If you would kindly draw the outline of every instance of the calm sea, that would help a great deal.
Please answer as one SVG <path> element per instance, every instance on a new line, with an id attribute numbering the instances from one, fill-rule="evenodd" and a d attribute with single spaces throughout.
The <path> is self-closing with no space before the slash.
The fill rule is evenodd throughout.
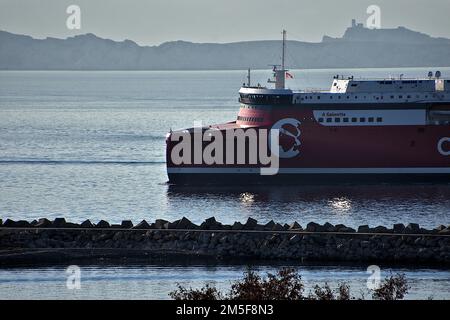
<path id="1" fill-rule="evenodd" d="M 171 129 L 188 127 L 199 121 L 207 124 L 235 120 L 238 109 L 237 93 L 246 76 L 246 71 L 164 72 L 10 72 L 0 71 L 0 218 L 27 219 L 64 217 L 77 223 L 89 218 L 94 222 L 103 219 L 116 223 L 124 219 L 152 221 L 157 218 L 175 220 L 184 216 L 198 223 L 211 216 L 225 223 L 244 221 L 251 216 L 261 222 L 273 220 L 283 223 L 296 221 L 304 225 L 310 221 L 340 223 L 355 227 L 363 223 L 373 226 L 415 222 L 427 228 L 450 223 L 450 185 L 401 185 L 286 187 L 189 188 L 168 186 L 164 160 L 165 134 Z M 27 297 L 45 287 L 49 297 L 58 292 L 59 280 L 59 269 L 32 269 L 27 272 L 0 269 L 0 297 Z M 354 70 L 297 70 L 287 84 L 293 88 L 328 88 L 335 74 L 382 78 L 390 76 L 420 77 L 428 74 L 429 69 L 358 69 Z M 115 285 L 127 286 L 131 292 L 121 297 L 136 297 L 142 288 L 137 289 L 135 280 L 110 274 L 130 273 L 119 268 L 94 268 L 86 270 L 88 283 L 101 282 L 106 291 L 88 291 L 84 297 L 114 297 Z M 222 283 L 239 276 L 241 269 L 228 267 L 202 268 L 162 267 L 169 278 L 182 274 L 196 283 L 195 275 Z M 165 278 L 156 280 L 163 272 L 161 268 L 134 268 L 138 282 L 156 281 L 143 292 L 144 297 L 166 297 Z M 431 291 L 442 292 L 443 285 L 448 298 L 450 277 L 448 271 L 436 272 L 434 281 L 419 281 L 431 277 L 429 271 L 415 273 L 419 284 L 424 282 L 422 298 Z M 264 84 L 271 72 L 255 71 L 252 76 L 254 82 Z M 342 266 L 336 268 L 344 278 L 353 279 Z M 316 274 L 326 280 L 329 268 Z M 450 68 L 440 68 L 444 76 L 450 77 Z M 26 280 L 27 273 L 35 278 L 35 282 Z"/>
<path id="2" fill-rule="evenodd" d="M 146 265 L 121 266 L 113 265 L 89 265 L 80 267 L 80 289 L 67 289 L 68 275 L 66 267 L 58 266 L 26 269 L 20 268 L 0 269 L 0 299 L 141 299 L 170 299 L 169 293 L 177 288 L 178 284 L 188 287 L 199 288 L 208 283 L 214 285 L 223 292 L 227 292 L 232 282 L 241 278 L 248 266 L 236 265 Z M 321 285 L 328 283 L 334 290 L 340 283 L 347 282 L 350 286 L 352 296 L 360 297 L 363 292 L 365 298 L 370 299 L 372 292 L 368 290 L 367 283 L 371 274 L 367 272 L 367 266 L 297 266 L 296 269 L 302 277 L 307 295 L 316 284 Z M 450 299 L 450 272 L 446 270 L 422 268 L 397 268 L 381 267 L 381 279 L 399 273 L 405 274 L 410 289 L 406 299 Z M 252 268 L 264 277 L 268 272 L 275 273 L 278 267 L 284 266 L 260 265 Z"/>
<path id="3" fill-rule="evenodd" d="M 151 220 L 159 218 L 174 220 L 185 216 L 197 223 L 211 216 L 226 223 L 246 220 L 250 215 L 262 223 L 273 219 L 283 223 L 297 220 L 301 225 L 311 221 L 349 224 L 353 226 L 368 224 L 372 226 L 414 222 L 429 227 L 450 223 L 450 185 L 411 185 L 292 187 L 181 188 L 168 186 L 164 163 L 165 135 L 170 129 L 189 127 L 197 120 L 207 124 L 235 120 L 238 110 L 237 91 L 247 75 L 245 71 L 167 72 L 2 72 L 0 74 L 0 211 L 2 218 L 27 219 L 63 217 L 74 222 L 104 219 L 116 223 L 126 218 L 138 222 L 143 219 Z M 296 70 L 288 85 L 295 88 L 327 88 L 334 74 L 343 74 L 345 70 Z M 414 77 L 427 75 L 428 69 L 357 69 L 346 73 L 361 77 L 385 77 L 399 75 Z M 270 73 L 256 70 L 253 75 L 253 82 L 265 83 Z M 440 68 L 444 76 L 450 76 L 450 68 Z"/>

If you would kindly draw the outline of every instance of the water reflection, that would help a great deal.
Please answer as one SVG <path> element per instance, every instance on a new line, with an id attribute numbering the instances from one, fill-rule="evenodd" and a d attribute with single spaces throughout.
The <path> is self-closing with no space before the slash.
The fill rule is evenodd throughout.
<path id="1" fill-rule="evenodd" d="M 344 214 L 352 210 L 352 201 L 349 199 L 345 197 L 337 197 L 339 198 L 334 198 L 328 202 L 332 210 L 339 214 Z"/>
<path id="2" fill-rule="evenodd" d="M 245 217 L 252 216 L 260 221 L 277 220 L 283 222 L 291 222 L 295 220 L 305 223 L 310 221 L 344 223 L 355 226 L 362 224 L 378 225 L 382 224 L 389 225 L 400 222 L 405 223 L 415 222 L 428 227 L 435 227 L 440 224 L 448 224 L 450 220 L 450 185 L 423 184 L 419 185 L 379 185 L 312 186 L 183 186 L 169 185 L 167 191 L 168 206 L 179 206 L 183 203 L 189 202 L 189 207 L 202 213 L 201 207 L 214 205 L 214 212 L 210 208 L 206 214 L 213 215 L 224 221 L 244 220 Z"/>
<path id="3" fill-rule="evenodd" d="M 254 203 L 255 199 L 255 195 L 250 192 L 242 192 L 240 196 L 240 200 L 242 204 L 242 205 L 246 206 L 250 206 Z"/>

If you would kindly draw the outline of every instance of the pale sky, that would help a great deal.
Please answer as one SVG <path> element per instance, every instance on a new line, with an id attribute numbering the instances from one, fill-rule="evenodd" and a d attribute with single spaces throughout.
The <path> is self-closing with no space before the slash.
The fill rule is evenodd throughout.
<path id="1" fill-rule="evenodd" d="M 130 39 L 141 45 L 155 45 L 166 41 L 179 40 L 198 42 L 227 42 L 268 39 L 279 39 L 282 28 L 288 29 L 288 39 L 319 42 L 324 34 L 335 37 L 341 36 L 353 18 L 365 23 L 368 16 L 365 11 L 369 5 L 378 5 L 381 9 L 381 27 L 388 28 L 402 26 L 432 35 L 450 38 L 450 0 L 274 0 L 270 1 L 264 0 L 0 0 L 0 29 L 11 32 L 30 35 L 37 38 L 54 37 L 61 38 L 86 33 L 93 33 L 101 37 L 116 40 Z M 67 13 L 66 8 L 73 3 L 81 8 L 81 30 L 69 30 L 66 26 Z"/>

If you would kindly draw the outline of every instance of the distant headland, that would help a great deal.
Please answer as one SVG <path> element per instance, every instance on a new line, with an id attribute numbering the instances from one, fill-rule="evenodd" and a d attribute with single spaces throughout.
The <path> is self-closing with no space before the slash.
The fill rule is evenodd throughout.
<path id="1" fill-rule="evenodd" d="M 0 70 L 224 70 L 252 68 L 257 69 L 265 69 L 269 65 L 277 62 L 272 60 L 279 55 L 280 41 L 274 40 L 225 43 L 195 43 L 183 41 L 167 42 L 157 46 L 141 46 L 130 40 L 119 42 L 98 37 L 91 33 L 62 39 L 53 38 L 35 39 L 29 36 L 0 31 Z M 291 69 L 328 68 L 432 67 L 443 67 L 450 66 L 450 39 L 434 37 L 402 27 L 390 29 L 369 29 L 353 20 L 351 25 L 340 38 L 323 37 L 321 42 L 314 43 L 291 40 L 287 42 L 289 53 L 287 63 Z"/>

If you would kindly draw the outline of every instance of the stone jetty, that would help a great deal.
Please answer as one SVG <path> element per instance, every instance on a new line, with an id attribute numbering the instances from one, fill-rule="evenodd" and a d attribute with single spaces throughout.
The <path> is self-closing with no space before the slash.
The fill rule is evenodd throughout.
<path id="1" fill-rule="evenodd" d="M 44 218 L 30 222 L 26 221 L 0 220 L 0 265 L 9 265 L 27 263 L 69 263 L 83 259 L 92 260 L 154 259 L 187 257 L 192 258 L 210 258 L 218 260 L 237 259 L 245 263 L 246 259 L 257 260 L 286 260 L 302 262 L 327 262 L 425 264 L 450 265 L 450 226 L 441 225 L 433 229 L 425 229 L 416 224 L 396 224 L 391 227 L 382 226 L 372 227 L 366 225 L 360 226 L 356 229 L 340 224 L 334 225 L 329 223 L 321 224 L 311 222 L 303 226 L 296 222 L 289 224 L 282 224 L 272 221 L 262 224 L 251 218 L 244 223 L 236 222 L 230 225 L 222 224 L 213 217 L 198 225 L 185 218 L 172 222 L 160 219 L 150 223 L 144 220 L 136 224 L 128 220 L 116 225 L 103 220 L 93 223 L 89 219 L 80 224 L 68 222 L 63 218 L 58 218 L 51 221 Z"/>

